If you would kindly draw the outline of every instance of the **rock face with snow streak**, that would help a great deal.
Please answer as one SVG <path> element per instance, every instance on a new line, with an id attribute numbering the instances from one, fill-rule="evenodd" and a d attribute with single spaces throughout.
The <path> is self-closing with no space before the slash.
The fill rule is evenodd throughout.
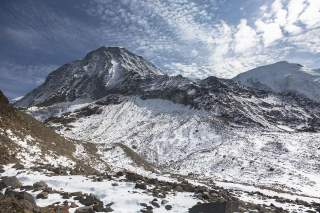
<path id="1" fill-rule="evenodd" d="M 59 102 L 73 101 L 80 98 L 85 99 L 92 99 L 94 100 L 105 96 L 111 93 L 121 93 L 132 94 L 136 93 L 139 88 L 135 88 L 139 83 L 148 80 L 153 79 L 155 75 L 159 74 L 159 70 L 153 65 L 144 60 L 142 57 L 135 55 L 125 49 L 116 47 L 102 47 L 87 54 L 83 60 L 78 60 L 68 64 L 66 64 L 53 72 L 48 76 L 44 84 L 30 93 L 21 100 L 16 103 L 16 106 L 49 105 Z"/>
<path id="2" fill-rule="evenodd" d="M 320 74 L 319 70 L 309 70 L 302 66 L 303 65 L 289 63 L 284 61 L 273 64 L 256 68 L 240 74 L 233 79 L 238 81 L 245 85 L 253 88 L 271 91 L 279 93 L 296 93 L 307 97 L 315 101 L 320 102 Z"/>

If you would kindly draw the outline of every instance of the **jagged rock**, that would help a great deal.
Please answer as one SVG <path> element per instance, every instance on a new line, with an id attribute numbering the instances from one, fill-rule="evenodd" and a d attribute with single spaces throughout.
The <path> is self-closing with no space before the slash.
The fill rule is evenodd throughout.
<path id="1" fill-rule="evenodd" d="M 17 177 L 13 176 L 11 177 L 3 177 L 1 181 L 0 182 L 2 182 L 6 187 L 19 188 L 23 185 L 22 184 L 18 179 Z"/>

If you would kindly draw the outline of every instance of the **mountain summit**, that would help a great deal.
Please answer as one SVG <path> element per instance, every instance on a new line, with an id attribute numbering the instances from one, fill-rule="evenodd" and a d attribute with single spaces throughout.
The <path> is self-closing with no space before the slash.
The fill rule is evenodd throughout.
<path id="1" fill-rule="evenodd" d="M 49 105 L 58 102 L 73 101 L 78 98 L 85 99 L 92 99 L 94 100 L 105 96 L 111 92 L 116 93 L 134 93 L 134 90 L 128 90 L 129 85 L 132 88 L 141 81 L 151 79 L 155 76 L 161 74 L 159 70 L 152 64 L 148 62 L 141 57 L 134 54 L 123 48 L 115 47 L 101 47 L 89 53 L 81 60 L 77 60 L 64 65 L 53 72 L 48 76 L 44 84 L 39 87 L 28 94 L 26 96 L 16 103 L 16 106 L 21 106 L 25 107 L 33 105 Z"/>
<path id="2" fill-rule="evenodd" d="M 299 64 L 289 63 L 285 61 L 281 61 L 273 64 L 260 67 L 256 68 L 240 74 L 233 79 L 238 81 L 247 86 L 259 89 L 267 90 L 279 93 L 286 93 L 291 92 L 303 95 L 315 101 L 320 102 L 320 75 L 319 71 L 315 70 L 309 70 Z"/>

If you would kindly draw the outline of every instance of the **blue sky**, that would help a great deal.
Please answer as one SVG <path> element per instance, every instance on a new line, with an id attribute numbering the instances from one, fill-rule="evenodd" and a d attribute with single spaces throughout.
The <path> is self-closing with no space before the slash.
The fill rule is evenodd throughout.
<path id="1" fill-rule="evenodd" d="M 230 78 L 249 69 L 281 60 L 300 63 L 313 68 L 320 67 L 320 0 L 314 0 L 89 0 L 1 0 L 0 5 L 0 88 L 10 97 L 21 96 L 41 83 L 49 72 L 63 64 L 82 57 L 89 51 L 100 46 L 120 46 L 125 47 L 151 61 L 168 74 L 177 74 L 197 78 L 203 78 L 210 75 L 214 75 L 219 77 Z"/>

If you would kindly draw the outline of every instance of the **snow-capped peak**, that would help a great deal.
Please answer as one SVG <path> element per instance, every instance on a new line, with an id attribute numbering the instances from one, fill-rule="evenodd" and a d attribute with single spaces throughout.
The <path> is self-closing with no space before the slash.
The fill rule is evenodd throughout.
<path id="1" fill-rule="evenodd" d="M 303 95 L 315 101 L 320 101 L 320 86 L 319 75 L 320 73 L 316 70 L 312 70 L 299 64 L 289 63 L 285 61 L 281 61 L 273 64 L 259 67 L 240 74 L 233 79 L 238 81 L 247 86 L 259 89 L 268 90 L 275 92 L 282 93 L 292 92 L 298 94 Z"/>
<path id="2" fill-rule="evenodd" d="M 133 87 L 141 81 L 148 79 L 152 79 L 156 76 L 161 75 L 161 72 L 152 64 L 147 61 L 142 57 L 134 54 L 124 48 L 114 47 L 101 47 L 87 54 L 82 60 L 78 60 L 64 65 L 53 72 L 48 76 L 44 84 L 27 95 L 16 103 L 16 106 L 20 106 L 24 107 L 34 105 L 46 105 L 58 102 L 73 101 L 80 98 L 83 99 L 95 99 L 103 97 L 108 94 L 109 91 L 128 92 L 128 87 Z"/>

